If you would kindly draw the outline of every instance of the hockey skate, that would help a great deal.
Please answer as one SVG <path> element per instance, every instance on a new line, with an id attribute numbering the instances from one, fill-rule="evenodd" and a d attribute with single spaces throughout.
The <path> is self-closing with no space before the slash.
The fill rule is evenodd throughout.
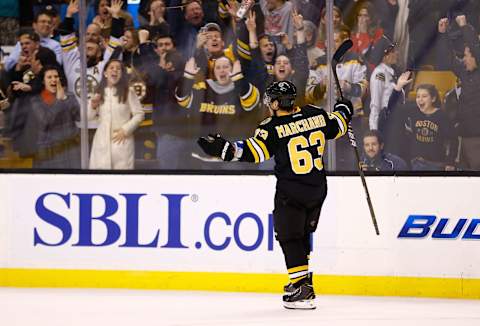
<path id="1" fill-rule="evenodd" d="M 314 302 L 315 296 L 313 286 L 311 283 L 311 272 L 308 277 L 300 284 L 289 284 L 284 287 L 285 293 L 283 296 L 283 303 L 285 308 L 290 309 L 315 309 L 316 307 Z"/>
<path id="2" fill-rule="evenodd" d="M 290 282 L 284 286 L 284 293 L 285 295 L 290 294 L 296 290 L 295 286 Z M 313 285 L 313 280 L 312 282 L 313 274 L 312 272 L 309 272 L 308 277 L 307 275 L 306 283 L 310 285 Z"/>

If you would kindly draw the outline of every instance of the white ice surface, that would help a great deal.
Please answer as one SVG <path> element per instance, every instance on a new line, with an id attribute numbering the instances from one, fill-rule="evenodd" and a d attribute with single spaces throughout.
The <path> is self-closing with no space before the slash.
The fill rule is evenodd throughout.
<path id="1" fill-rule="evenodd" d="M 184 326 L 188 325 L 209 326 L 234 326 L 238 325 L 253 326 L 263 325 L 282 326 L 290 325 L 341 326 L 359 325 L 380 326 L 441 326 L 445 325 L 464 326 L 480 326 L 480 300 L 433 299 L 389 297 L 317 296 L 317 309 L 310 311 L 287 310 L 282 307 L 280 294 L 165 291 L 110 290 L 86 289 L 40 289 L 0 288 L 0 326 L 18 325 L 53 326 L 81 326 L 159 325 Z"/>

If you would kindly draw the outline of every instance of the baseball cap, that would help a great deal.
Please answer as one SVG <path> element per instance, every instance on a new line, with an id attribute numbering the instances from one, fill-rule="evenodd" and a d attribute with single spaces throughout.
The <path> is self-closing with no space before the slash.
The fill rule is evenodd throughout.
<path id="1" fill-rule="evenodd" d="M 369 62 L 375 65 L 377 65 L 381 62 L 382 62 L 383 57 L 394 50 L 397 45 L 395 42 L 393 42 L 385 36 L 383 36 L 372 46 L 371 46 L 366 55 L 367 58 Z"/>
<path id="2" fill-rule="evenodd" d="M 221 33 L 222 31 L 220 26 L 216 23 L 210 22 L 203 26 L 203 27 L 205 31 L 217 31 Z"/>

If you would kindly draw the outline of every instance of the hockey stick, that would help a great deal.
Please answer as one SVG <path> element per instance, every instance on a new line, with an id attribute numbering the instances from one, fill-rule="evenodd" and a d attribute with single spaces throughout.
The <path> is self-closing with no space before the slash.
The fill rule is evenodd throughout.
<path id="1" fill-rule="evenodd" d="M 355 137 L 352 126 L 351 121 L 348 126 L 348 135 L 350 143 L 354 150 L 357 164 L 358 171 L 364 188 L 369 209 L 372 221 L 377 235 L 380 234 L 375 214 L 371 200 L 364 173 L 360 165 L 360 158 Z M 337 74 L 336 68 L 338 63 L 339 63 L 347 51 L 353 46 L 353 42 L 349 39 L 341 44 L 334 54 L 332 60 L 332 67 L 334 78 L 342 101 L 344 99 L 342 91 Z"/>

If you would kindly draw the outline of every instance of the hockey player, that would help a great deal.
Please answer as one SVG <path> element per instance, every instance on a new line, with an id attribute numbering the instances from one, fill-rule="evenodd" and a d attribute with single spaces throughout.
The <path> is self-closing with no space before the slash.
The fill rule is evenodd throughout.
<path id="1" fill-rule="evenodd" d="M 333 113 L 329 113 L 321 108 L 309 105 L 300 108 L 294 105 L 297 91 L 293 83 L 286 81 L 276 81 L 266 89 L 264 101 L 272 116 L 260 122 L 253 137 L 233 142 L 225 139 L 219 134 L 199 138 L 198 143 L 206 154 L 220 158 L 224 161 L 242 161 L 259 163 L 274 157 L 275 161 L 275 173 L 277 180 L 273 214 L 276 237 L 283 251 L 290 280 L 289 284 L 284 287 L 285 293 L 283 301 L 285 307 L 291 309 L 315 309 L 314 301 L 315 295 L 312 282 L 312 275 L 309 271 L 308 261 L 310 252 L 310 236 L 316 229 L 322 205 L 326 197 L 327 191 L 326 175 L 323 166 L 323 155 L 327 139 L 336 139 L 347 133 L 347 126 L 353 114 L 353 107 L 350 101 L 339 101 L 335 104 Z"/>

